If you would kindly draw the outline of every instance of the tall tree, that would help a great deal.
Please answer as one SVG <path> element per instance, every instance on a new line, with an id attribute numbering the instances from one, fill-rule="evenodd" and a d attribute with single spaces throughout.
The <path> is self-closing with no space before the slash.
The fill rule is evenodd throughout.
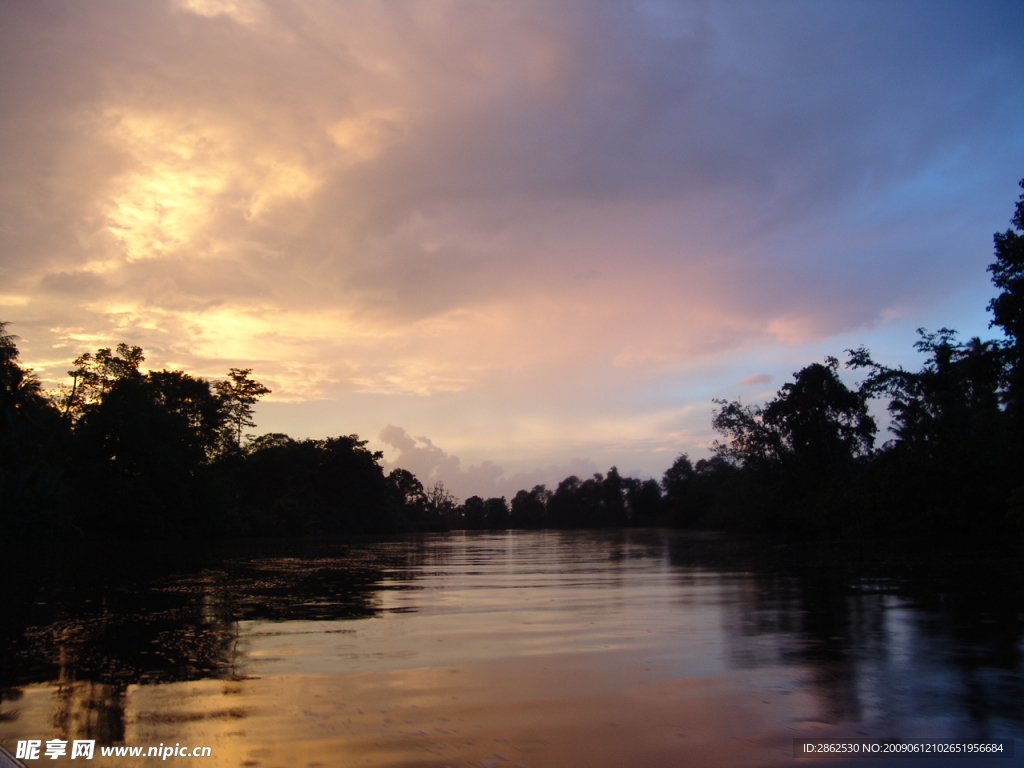
<path id="1" fill-rule="evenodd" d="M 57 397 L 57 401 L 65 416 L 73 420 L 79 419 L 88 407 L 97 403 L 119 381 L 141 376 L 139 368 L 145 358 L 141 347 L 119 343 L 116 348 L 116 354 L 109 348 L 100 348 L 95 354 L 87 352 L 72 361 L 76 367 L 67 373 L 73 380 L 72 386 Z"/>
<path id="2" fill-rule="evenodd" d="M 321 440 L 294 440 L 284 435 L 267 435 L 252 441 L 239 460 L 240 502 L 245 519 L 254 533 L 269 534 L 303 534 L 374 533 L 407 530 L 407 520 L 396 503 L 396 482 L 385 477 L 379 464 L 382 454 L 368 450 L 365 442 L 354 435 L 334 437 Z M 412 484 L 410 478 L 397 478 L 407 491 Z"/>
<path id="3" fill-rule="evenodd" d="M 441 480 L 437 480 L 431 488 L 426 491 L 425 498 L 425 515 L 424 520 L 426 527 L 430 530 L 445 530 L 449 528 L 459 506 L 457 497 L 454 496 Z"/>
<path id="4" fill-rule="evenodd" d="M 43 395 L 40 383 L 31 370 L 21 366 L 15 336 L 6 333 L 6 323 L 0 322 L 0 538 L 9 533 L 64 535 L 72 531 L 68 516 L 62 511 L 61 496 L 66 489 L 63 474 L 63 450 L 67 428 L 57 411 Z"/>
<path id="5" fill-rule="evenodd" d="M 849 389 L 840 379 L 837 373 L 839 364 L 835 357 L 827 357 L 825 364 L 813 363 L 794 374 L 794 381 L 783 385 L 776 398 L 764 408 L 763 423 L 778 432 L 786 454 L 816 473 L 868 453 L 871 449 L 877 428 L 874 420 L 868 413 L 866 394 Z"/>
<path id="6" fill-rule="evenodd" d="M 851 352 L 850 366 L 869 370 L 860 390 L 871 397 L 887 397 L 892 431 L 897 438 L 875 457 L 873 473 L 879 507 L 884 510 L 889 527 L 917 533 L 924 531 L 943 536 L 990 535 L 1001 530 L 1005 507 L 1016 474 L 1006 414 L 1000 405 L 1005 377 L 1005 350 L 995 343 L 972 339 L 965 343 L 958 342 L 955 332 L 944 328 L 935 333 L 919 332 L 921 337 L 914 347 L 928 356 L 919 372 L 879 365 L 863 347 Z"/>
<path id="7" fill-rule="evenodd" d="M 695 471 L 687 453 L 683 453 L 678 456 L 671 466 L 664 474 L 661 485 L 665 492 L 665 503 L 670 520 L 677 525 L 686 525 L 691 523 L 694 516 L 693 503 L 693 491 Z"/>
<path id="8" fill-rule="evenodd" d="M 830 356 L 823 364 L 813 363 L 794 374 L 794 381 L 784 385 L 773 400 L 762 407 L 716 400 L 721 406 L 711 423 L 726 439 L 715 444 L 717 463 L 699 463 L 694 478 L 702 496 L 710 492 L 719 511 L 711 516 L 724 522 L 730 518 L 766 529 L 808 532 L 830 527 L 836 514 L 835 497 L 843 497 L 853 475 L 872 448 L 876 426 L 868 411 L 866 394 L 849 389 L 838 376 L 838 361 Z M 687 515 L 696 522 L 701 513 Z M 695 512 L 703 503 L 693 505 Z"/>
<path id="9" fill-rule="evenodd" d="M 1024 444 L 1024 193 L 1016 203 L 1015 212 L 1011 220 L 1012 228 L 994 235 L 996 261 L 988 267 L 994 284 L 1002 292 L 991 300 L 988 306 L 993 315 L 991 324 L 1002 328 L 1007 337 L 1007 348 L 1009 368 L 1009 379 L 1006 397 L 1016 428 L 1018 440 Z M 1024 178 L 1018 184 L 1024 189 Z"/>
<path id="10" fill-rule="evenodd" d="M 214 386 L 224 405 L 227 415 L 226 428 L 223 434 L 225 450 L 237 450 L 242 444 L 244 429 L 256 426 L 252 419 L 255 404 L 264 396 L 271 393 L 270 389 L 249 377 L 253 369 L 230 368 L 227 381 L 217 382 Z"/>
<path id="11" fill-rule="evenodd" d="M 225 417 L 220 402 L 206 381 L 178 371 L 157 371 L 144 375 L 131 375 L 118 379 L 105 390 L 99 400 L 87 405 L 76 423 L 73 436 L 74 464 L 81 493 L 78 503 L 94 529 L 133 535 L 196 535 L 195 526 L 205 524 L 199 512 L 203 502 L 205 470 L 216 453 L 218 435 Z"/>
<path id="12" fill-rule="evenodd" d="M 849 365 L 854 368 L 866 368 L 870 372 L 860 388 L 866 397 L 888 396 L 892 423 L 890 428 L 901 442 L 923 452 L 932 460 L 936 450 L 963 450 L 968 435 L 981 429 L 992 437 L 991 431 L 1001 418 L 1000 393 L 1004 376 L 1003 357 L 998 345 L 975 338 L 965 344 L 958 342 L 955 331 L 944 328 L 933 334 L 919 328 L 920 337 L 914 348 L 928 356 L 920 371 L 914 372 L 898 367 L 892 368 L 876 363 L 864 347 L 851 351 Z"/>
<path id="13" fill-rule="evenodd" d="M 754 469 L 780 464 L 802 466 L 817 472 L 867 453 L 871 450 L 877 426 L 867 410 L 867 394 L 849 389 L 838 377 L 838 360 L 829 356 L 824 364 L 814 363 L 795 373 L 793 382 L 783 385 L 774 399 L 763 407 L 745 406 L 738 402 L 714 401 L 722 406 L 713 418 L 712 426 L 726 437 L 726 442 L 716 444 L 717 452 L 742 466 Z"/>
<path id="14" fill-rule="evenodd" d="M 19 362 L 20 353 L 15 341 L 17 337 L 6 332 L 7 322 L 0 322 L 0 408 L 11 409 L 11 415 L 15 411 L 41 406 L 42 402 L 42 394 L 40 382 L 31 370 L 22 368 Z"/>
<path id="15" fill-rule="evenodd" d="M 665 508 L 659 482 L 654 479 L 642 480 L 627 477 L 624 481 L 626 488 L 626 498 L 629 524 L 633 526 L 642 527 L 665 525 L 668 521 L 665 516 Z"/>
<path id="16" fill-rule="evenodd" d="M 511 527 L 526 529 L 536 529 L 545 527 L 547 512 L 547 507 L 551 494 L 544 485 L 535 485 L 531 491 L 519 490 L 511 502 Z"/>
<path id="17" fill-rule="evenodd" d="M 744 405 L 740 402 L 715 399 L 714 403 L 721 406 L 712 417 L 712 427 L 726 439 L 714 442 L 715 455 L 746 469 L 753 470 L 770 466 L 778 462 L 783 452 L 782 438 L 778 432 L 765 423 L 763 407 L 755 405 Z"/>

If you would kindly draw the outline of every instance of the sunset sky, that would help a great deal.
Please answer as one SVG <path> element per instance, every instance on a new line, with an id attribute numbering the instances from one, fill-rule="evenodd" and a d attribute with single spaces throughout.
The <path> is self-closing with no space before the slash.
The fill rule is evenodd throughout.
<path id="1" fill-rule="evenodd" d="M 519 488 L 609 469 L 658 478 L 680 452 L 707 456 L 714 397 L 762 402 L 802 366 L 864 343 L 886 362 L 916 366 L 915 328 L 948 326 L 987 338 L 993 232 L 1006 229 L 1024 172 L 1024 2 L 689 2 L 574 0 L 279 1 L 239 0 L 24 1 L 0 3 L 0 317 L 19 338 L 23 361 L 54 387 L 80 353 L 124 341 L 145 348 L 148 368 L 176 368 L 214 379 L 243 366 L 274 391 L 258 411 L 258 431 L 313 437 L 356 433 L 428 482 L 441 477 L 459 496 L 512 494 Z"/>

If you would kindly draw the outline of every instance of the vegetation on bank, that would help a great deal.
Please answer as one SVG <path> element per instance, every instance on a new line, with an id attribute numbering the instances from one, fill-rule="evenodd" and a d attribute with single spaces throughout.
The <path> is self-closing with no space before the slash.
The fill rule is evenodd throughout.
<path id="1" fill-rule="evenodd" d="M 843 382 L 836 357 L 806 366 L 764 406 L 718 401 L 712 424 L 721 436 L 711 457 L 694 463 L 680 455 L 660 481 L 621 477 L 615 468 L 587 479 L 568 477 L 553 490 L 539 485 L 510 499 L 471 497 L 461 504 L 439 483 L 428 489 L 410 472 L 399 468 L 385 475 L 376 454 L 357 435 L 300 441 L 279 433 L 249 437 L 254 404 L 270 391 L 251 377 L 251 369 L 231 369 L 224 381 L 212 382 L 178 371 L 142 371 L 143 350 L 123 344 L 76 358 L 68 387 L 46 394 L 30 370 L 21 367 L 15 339 L 0 322 L 0 536 L 8 538 L 187 537 L 388 533 L 418 530 L 653 526 L 739 529 L 790 535 L 949 539 L 1018 537 L 1024 527 L 1024 197 L 1020 197 L 1009 230 L 995 235 L 995 262 L 988 268 L 1000 293 L 988 306 L 1004 339 L 960 341 L 954 331 L 921 332 L 916 347 L 926 360 L 918 372 L 881 365 L 863 348 L 848 351 L 845 366 L 864 376 L 856 389 Z M 878 425 L 868 409 L 873 399 L 885 402 L 893 438 L 876 447 Z"/>

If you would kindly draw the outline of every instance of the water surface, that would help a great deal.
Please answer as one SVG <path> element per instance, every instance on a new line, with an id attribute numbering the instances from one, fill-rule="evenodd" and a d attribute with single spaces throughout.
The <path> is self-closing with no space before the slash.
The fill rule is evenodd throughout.
<path id="1" fill-rule="evenodd" d="M 199 546 L 182 544 L 100 552 L 78 548 L 14 554 L 4 559 L 0 739 L 9 748 L 24 738 L 96 739 L 99 744 L 211 746 L 211 758 L 166 760 L 166 764 L 216 766 L 487 766 L 566 767 L 791 764 L 793 738 L 1011 739 L 1024 735 L 1022 582 L 1015 558 L 971 553 L 850 553 L 838 544 L 777 545 L 672 531 L 446 533 L 375 541 L 290 541 Z M 100 758 L 93 765 L 155 765 L 154 758 Z M 1020 765 L 1020 757 L 985 765 Z"/>

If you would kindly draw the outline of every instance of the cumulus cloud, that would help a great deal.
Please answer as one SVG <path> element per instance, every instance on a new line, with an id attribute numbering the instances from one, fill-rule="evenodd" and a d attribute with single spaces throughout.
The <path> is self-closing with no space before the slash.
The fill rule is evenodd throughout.
<path id="1" fill-rule="evenodd" d="M 699 3 L 611 0 L 517 0 L 513 2 L 241 2 L 226 0 L 43 2 L 0 6 L 0 155 L 1 319 L 14 321 L 29 359 L 44 377 L 57 378 L 83 349 L 125 340 L 145 346 L 151 362 L 216 375 L 232 365 L 254 366 L 282 401 L 382 395 L 421 403 L 454 394 L 527 408 L 506 437 L 543 417 L 551 431 L 571 441 L 587 423 L 662 424 L 676 418 L 681 381 L 709 400 L 696 378 L 715 382 L 726 359 L 761 349 L 800 346 L 912 316 L 971 279 L 983 283 L 989 233 L 1004 223 L 1024 157 L 1024 52 L 1015 33 L 1024 23 L 1020 3 Z M 451 416 L 435 408 L 417 431 L 441 436 Z M 663 445 L 665 434 L 628 429 L 630 445 Z M 439 459 L 434 446 L 409 437 L 409 457 Z M 570 399 L 575 421 L 564 421 L 553 404 Z"/>
<path id="2" fill-rule="evenodd" d="M 395 459 L 383 461 L 384 470 L 389 472 L 397 468 L 407 469 L 418 477 L 427 488 L 439 481 L 462 500 L 474 495 L 486 498 L 498 496 L 513 497 L 518 490 L 532 488 L 537 485 L 546 485 L 553 489 L 558 482 L 572 475 L 586 478 L 598 471 L 597 466 L 589 460 L 573 459 L 563 463 L 510 473 L 492 461 L 486 461 L 463 468 L 459 457 L 447 453 L 426 436 L 412 437 L 403 428 L 388 424 L 380 432 L 379 437 L 382 442 L 398 452 Z"/>
<path id="3" fill-rule="evenodd" d="M 452 491 L 463 498 L 473 495 L 491 496 L 500 495 L 499 488 L 505 478 L 503 468 L 489 461 L 462 469 L 459 457 L 447 454 L 426 437 L 409 438 L 404 429 L 388 424 L 381 430 L 380 437 L 384 443 L 398 449 L 399 453 L 394 462 L 386 463 L 385 468 L 389 470 L 396 467 L 407 469 L 415 474 L 428 487 L 435 482 L 441 481 Z"/>

